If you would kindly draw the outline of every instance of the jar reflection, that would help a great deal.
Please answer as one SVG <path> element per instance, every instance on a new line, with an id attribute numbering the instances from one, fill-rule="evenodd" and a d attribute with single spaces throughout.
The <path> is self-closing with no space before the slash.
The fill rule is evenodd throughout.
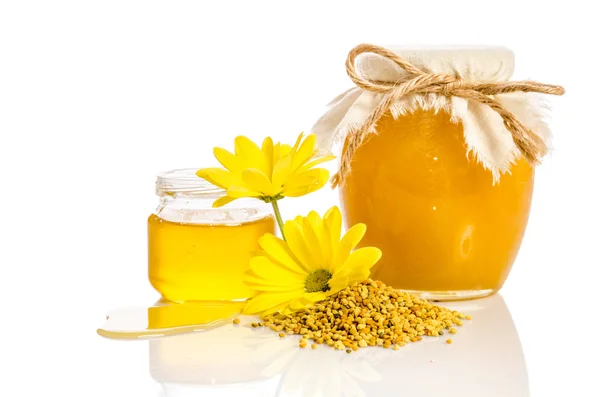
<path id="1" fill-rule="evenodd" d="M 264 375 L 263 371 L 267 364 L 257 365 L 254 359 L 255 345 L 262 343 L 274 336 L 255 332 L 253 328 L 236 326 L 230 323 L 212 330 L 149 340 L 149 368 L 151 377 L 161 385 L 164 397 L 201 396 L 272 396 L 275 392 L 278 381 L 277 377 Z"/>
<path id="2" fill-rule="evenodd" d="M 394 356 L 393 352 L 388 352 L 372 367 L 382 375 L 382 381 L 371 386 L 368 394 L 379 397 L 406 396 L 429 396 L 440 395 L 468 397 L 529 397 L 529 383 L 525 359 L 520 340 L 509 310 L 500 293 L 483 299 L 445 304 L 444 306 L 469 314 L 473 319 L 458 329 L 458 333 L 454 335 L 447 334 L 438 338 L 425 338 L 422 342 L 409 345 L 407 349 L 400 349 L 401 356 Z M 454 342 L 449 346 L 445 342 L 449 337 Z M 402 384 L 402 393 L 393 385 Z"/>

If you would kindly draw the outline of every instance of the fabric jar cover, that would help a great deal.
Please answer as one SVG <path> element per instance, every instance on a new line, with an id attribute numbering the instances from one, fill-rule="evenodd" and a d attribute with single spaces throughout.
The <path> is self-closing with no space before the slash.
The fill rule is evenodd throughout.
<path id="1" fill-rule="evenodd" d="M 413 112 L 418 109 L 448 112 L 452 122 L 462 123 L 467 147 L 466 156 L 474 155 L 481 165 L 492 173 L 494 183 L 499 181 L 501 174 L 510 171 L 511 165 L 521 154 L 499 114 L 484 104 L 454 96 L 449 97 L 431 93 L 405 95 L 392 104 L 390 111 L 394 118 Z M 467 81 L 486 81 L 495 82 L 508 81 L 514 72 L 514 53 L 505 47 L 461 47 L 419 48 L 386 47 L 418 68 L 428 73 L 442 73 Z M 381 102 L 385 95 L 355 87 L 339 95 L 329 103 L 329 109 L 311 128 L 318 138 L 318 147 L 323 151 L 331 152 L 335 143 L 343 142 L 349 130 L 361 126 L 370 114 Z M 505 109 L 513 113 L 522 124 L 540 137 L 547 147 L 551 147 L 551 134 L 545 120 L 550 107 L 541 94 L 517 92 L 493 96 Z M 376 54 L 364 53 L 357 58 L 357 68 L 365 78 L 378 81 L 395 82 L 407 77 L 407 72 L 389 60 Z M 373 129 L 368 133 L 377 133 Z"/>

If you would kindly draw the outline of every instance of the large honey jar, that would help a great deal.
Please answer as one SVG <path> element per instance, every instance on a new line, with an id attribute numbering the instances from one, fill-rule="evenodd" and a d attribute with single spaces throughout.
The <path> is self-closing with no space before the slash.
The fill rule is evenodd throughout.
<path id="1" fill-rule="evenodd" d="M 360 222 L 367 225 L 366 235 L 360 244 L 379 247 L 384 255 L 372 271 L 372 277 L 395 287 L 438 300 L 469 299 L 493 294 L 502 287 L 517 256 L 528 220 L 534 183 L 534 164 L 547 150 L 549 132 L 543 120 L 543 108 L 536 97 L 514 90 L 504 87 L 513 72 L 514 58 L 512 52 L 504 48 L 452 48 L 445 49 L 394 49 L 391 58 L 402 57 L 395 63 L 386 58 L 386 54 L 366 54 L 348 62 L 350 75 L 358 86 L 340 96 L 329 111 L 314 127 L 322 146 L 328 148 L 336 138 L 342 143 L 341 167 L 334 181 L 339 187 L 341 202 L 347 227 Z M 540 85 L 539 91 L 559 94 L 561 87 Z M 506 118 L 519 120 L 510 126 Z M 529 139 L 530 148 L 520 141 Z M 503 92 L 490 96 L 494 90 Z M 532 149 L 534 156 L 525 149 Z"/>

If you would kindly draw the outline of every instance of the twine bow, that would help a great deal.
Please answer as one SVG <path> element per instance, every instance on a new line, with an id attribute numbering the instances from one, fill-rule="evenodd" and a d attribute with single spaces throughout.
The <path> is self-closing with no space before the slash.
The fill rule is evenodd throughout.
<path id="1" fill-rule="evenodd" d="M 346 70 L 348 75 L 357 86 L 365 90 L 386 95 L 381 102 L 371 113 L 362 125 L 357 128 L 351 128 L 347 135 L 345 148 L 341 161 L 339 170 L 332 178 L 332 186 L 335 187 L 343 182 L 349 171 L 352 158 L 356 150 L 363 144 L 365 139 L 381 117 L 387 112 L 392 104 L 404 95 L 413 94 L 427 94 L 432 93 L 448 97 L 455 96 L 485 104 L 495 111 L 501 117 L 506 128 L 511 134 L 515 144 L 525 158 L 533 165 L 537 165 L 548 150 L 545 144 L 539 136 L 521 123 L 516 117 L 490 95 L 520 92 L 535 92 L 554 95 L 564 95 L 564 90 L 561 86 L 544 84 L 532 81 L 504 82 L 469 82 L 449 75 L 438 73 L 428 73 L 416 67 L 388 49 L 370 44 L 361 44 L 352 49 L 349 53 L 346 61 Z M 407 72 L 408 76 L 396 82 L 389 82 L 373 80 L 364 77 L 356 68 L 356 58 L 363 53 L 373 53 L 388 59 Z"/>

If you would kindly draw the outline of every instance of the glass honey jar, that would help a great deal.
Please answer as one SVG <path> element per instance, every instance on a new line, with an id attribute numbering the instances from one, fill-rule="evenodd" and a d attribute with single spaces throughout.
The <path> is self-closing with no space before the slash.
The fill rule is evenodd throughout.
<path id="1" fill-rule="evenodd" d="M 510 174 L 504 175 L 498 183 L 493 184 L 491 173 L 465 154 L 462 125 L 453 123 L 447 114 L 428 111 L 417 111 L 395 119 L 388 114 L 379 121 L 378 134 L 357 150 L 353 158 L 352 170 L 340 190 L 342 206 L 346 221 L 350 225 L 361 222 L 367 224 L 367 232 L 361 244 L 376 246 L 382 250 L 384 256 L 372 271 L 372 277 L 403 289 L 438 299 L 474 298 L 488 295 L 500 289 L 507 277 L 518 252 L 528 219 L 534 183 L 534 169 L 521 157 L 512 165 Z"/>
<path id="2" fill-rule="evenodd" d="M 339 190 L 346 226 L 362 223 L 367 224 L 367 232 L 360 245 L 380 247 L 383 256 L 371 271 L 371 276 L 393 286 L 433 300 L 456 300 L 477 298 L 493 294 L 503 286 L 518 253 L 528 220 L 534 184 L 534 167 L 548 150 L 551 135 L 546 124 L 547 104 L 539 94 L 562 95 L 562 87 L 532 82 L 513 82 L 509 80 L 514 70 L 514 55 L 508 48 L 496 47 L 386 48 L 366 44 L 355 47 L 349 54 L 346 65 L 348 75 L 357 86 L 334 99 L 328 112 L 318 120 L 313 129 L 322 150 L 331 150 L 336 142 L 342 142 L 340 169 L 332 180 Z"/>
<path id="3" fill-rule="evenodd" d="M 258 240 L 264 233 L 275 233 L 275 222 L 268 205 L 258 200 L 240 199 L 220 208 L 212 208 L 212 202 L 225 195 L 225 191 L 196 176 L 196 169 L 180 169 L 159 174 L 156 183 L 156 193 L 160 200 L 157 209 L 148 219 L 148 272 L 150 283 L 166 299 L 173 302 L 198 301 L 227 301 L 244 300 L 251 297 L 251 290 L 244 285 L 242 278 L 249 265 L 249 259 L 259 249 Z"/>

